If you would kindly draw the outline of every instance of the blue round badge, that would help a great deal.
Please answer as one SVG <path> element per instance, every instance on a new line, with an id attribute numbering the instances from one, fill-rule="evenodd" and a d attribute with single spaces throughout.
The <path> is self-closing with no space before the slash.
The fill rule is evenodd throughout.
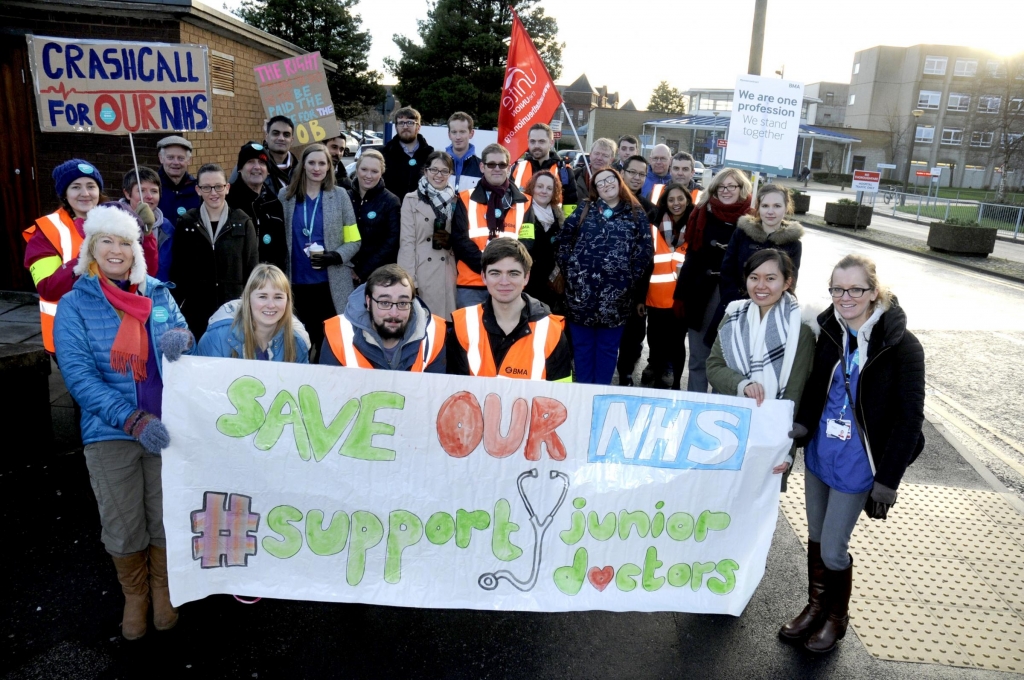
<path id="1" fill-rule="evenodd" d="M 410 159 L 409 161 L 409 165 L 412 166 L 418 165 L 416 159 Z"/>
<path id="2" fill-rule="evenodd" d="M 251 146 L 254 150 L 261 151 L 264 149 L 263 145 L 262 145 L 258 143 L 252 143 Z"/>
<path id="3" fill-rule="evenodd" d="M 109 125 L 116 119 L 116 114 L 112 107 L 108 103 L 101 108 L 99 113 L 99 117 L 101 120 Z"/>
<path id="4" fill-rule="evenodd" d="M 271 242 L 271 237 L 269 234 L 265 234 L 262 239 L 262 240 L 265 245 L 269 245 Z"/>
<path id="5" fill-rule="evenodd" d="M 154 322 L 163 323 L 169 320 L 169 313 L 166 307 L 160 306 L 154 306 L 151 315 Z"/>
<path id="6" fill-rule="evenodd" d="M 373 220 L 371 219 L 375 219 L 377 215 L 375 211 L 369 211 L 371 212 L 367 213 L 367 218 Z"/>
<path id="7" fill-rule="evenodd" d="M 79 171 L 90 175 L 94 173 L 95 169 L 90 165 L 83 163 L 77 165 Z"/>
<path id="8" fill-rule="evenodd" d="M 494 213 L 496 218 L 500 218 L 502 215 L 502 210 L 497 208 L 494 211 Z"/>
<path id="9" fill-rule="evenodd" d="M 606 208 L 603 212 L 603 216 L 606 218 L 610 218 L 613 214 L 613 213 L 612 209 L 608 208 Z"/>
<path id="10" fill-rule="evenodd" d="M 176 211 L 179 216 L 184 216 L 187 211 L 185 207 L 181 206 L 179 206 Z"/>

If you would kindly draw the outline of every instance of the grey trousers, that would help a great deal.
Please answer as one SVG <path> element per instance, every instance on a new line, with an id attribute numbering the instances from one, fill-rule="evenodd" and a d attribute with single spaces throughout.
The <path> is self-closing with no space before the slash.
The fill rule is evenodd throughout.
<path id="1" fill-rule="evenodd" d="M 821 543 L 821 557 L 827 568 L 834 571 L 841 571 L 850 567 L 851 561 L 848 551 L 850 539 L 859 516 L 865 506 L 870 490 L 857 494 L 844 493 L 831 488 L 807 470 L 805 476 L 805 505 L 810 541 Z"/>
<path id="2" fill-rule="evenodd" d="M 717 286 L 716 286 L 705 310 L 702 326 L 699 330 L 688 329 L 689 346 L 689 369 L 687 391 L 702 393 L 708 393 L 708 383 L 706 373 L 706 361 L 710 354 L 711 348 L 704 344 L 704 338 L 716 312 L 720 301 L 720 294 Z"/>
<path id="3" fill-rule="evenodd" d="M 85 445 L 84 453 L 92 487 L 97 500 L 102 528 L 101 539 L 107 552 L 115 556 L 124 556 L 145 550 L 151 544 L 157 547 L 166 547 L 165 535 L 162 516 L 162 484 L 161 480 L 162 458 L 147 453 L 138 441 L 112 440 Z"/>

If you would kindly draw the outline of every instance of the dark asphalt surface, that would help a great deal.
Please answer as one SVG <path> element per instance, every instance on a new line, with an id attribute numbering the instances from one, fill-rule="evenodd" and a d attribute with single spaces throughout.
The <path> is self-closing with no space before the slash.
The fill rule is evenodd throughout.
<path id="1" fill-rule="evenodd" d="M 177 629 L 162 633 L 152 630 L 140 641 L 127 642 L 119 635 L 122 599 L 111 562 L 100 544 L 98 517 L 83 458 L 80 453 L 20 462 L 11 454 L 0 468 L 0 483 L 5 531 L 4 587 L 0 596 L 0 677 L 13 678 L 671 678 L 1009 678 L 1008 674 L 875 660 L 858 641 L 852 629 L 837 652 L 820 659 L 783 643 L 775 636 L 779 625 L 803 606 L 805 557 L 800 543 L 780 512 L 766 575 L 743 616 L 590 612 L 549 614 L 407 609 L 358 605 L 266 600 L 247 607 L 224 595 L 185 605 Z M 907 482 L 987 489 L 972 467 L 926 422 L 927 449 L 905 477 Z"/>

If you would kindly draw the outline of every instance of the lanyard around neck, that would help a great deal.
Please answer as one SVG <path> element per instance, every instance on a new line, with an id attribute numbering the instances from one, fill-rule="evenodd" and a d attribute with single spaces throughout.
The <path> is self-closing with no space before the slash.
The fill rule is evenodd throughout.
<path id="1" fill-rule="evenodd" d="M 307 200 L 303 200 L 303 219 L 304 225 L 303 234 L 308 237 L 312 237 L 313 228 L 313 224 L 310 223 L 309 215 L 307 212 L 309 201 L 307 195 Z M 318 194 L 313 206 L 313 222 L 315 223 L 317 213 L 323 193 Z"/>

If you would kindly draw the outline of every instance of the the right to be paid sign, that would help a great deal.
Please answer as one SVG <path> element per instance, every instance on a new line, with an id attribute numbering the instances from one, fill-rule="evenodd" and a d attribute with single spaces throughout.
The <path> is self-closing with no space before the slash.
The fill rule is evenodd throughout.
<path id="1" fill-rule="evenodd" d="M 729 127 L 726 164 L 741 169 L 786 177 L 793 176 L 795 151 L 798 137 L 804 88 L 803 83 L 762 76 L 744 75 L 737 78 Z"/>

